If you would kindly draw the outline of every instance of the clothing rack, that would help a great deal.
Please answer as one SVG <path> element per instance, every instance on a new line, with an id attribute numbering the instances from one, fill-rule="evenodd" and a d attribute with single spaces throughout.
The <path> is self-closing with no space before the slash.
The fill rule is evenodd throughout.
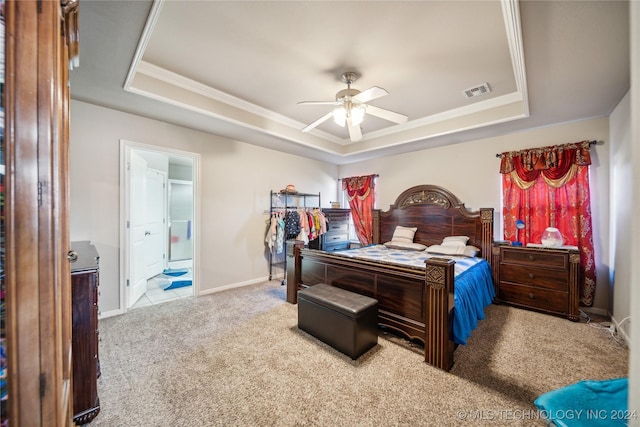
<path id="1" fill-rule="evenodd" d="M 598 144 L 598 141 L 594 140 L 588 142 L 590 146 Z M 498 158 L 501 158 L 504 153 L 500 153 L 496 154 L 497 159 Z M 522 150 L 517 150 L 514 152 L 520 151 Z M 542 147 L 540 148 L 544 148 L 546 147 Z"/>
<path id="2" fill-rule="evenodd" d="M 291 212 L 302 208 L 306 210 L 315 209 L 321 209 L 321 193 L 308 193 L 292 192 L 284 190 L 282 191 L 271 191 L 270 198 L 270 208 L 269 213 L 271 217 L 274 213 Z M 274 250 L 269 250 L 269 280 L 272 280 L 274 267 L 281 265 L 283 270 L 283 276 L 282 285 L 286 285 L 287 263 L 287 259 L 289 255 L 286 249 L 286 243 L 288 236 L 284 235 L 284 247 L 281 253 L 274 254 Z"/>

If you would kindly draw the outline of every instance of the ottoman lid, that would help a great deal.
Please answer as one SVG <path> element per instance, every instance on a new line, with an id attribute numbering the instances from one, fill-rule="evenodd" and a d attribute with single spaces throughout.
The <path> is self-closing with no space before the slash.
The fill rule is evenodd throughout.
<path id="1" fill-rule="evenodd" d="M 298 293 L 298 298 L 309 301 L 336 311 L 353 318 L 357 318 L 379 303 L 376 299 L 325 284 L 317 284 L 302 290 Z"/>

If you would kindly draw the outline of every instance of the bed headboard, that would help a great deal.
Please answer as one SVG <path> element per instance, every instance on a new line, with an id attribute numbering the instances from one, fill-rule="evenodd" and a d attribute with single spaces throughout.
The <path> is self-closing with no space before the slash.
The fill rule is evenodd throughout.
<path id="1" fill-rule="evenodd" d="M 455 235 L 469 236 L 469 244 L 481 249 L 482 256 L 491 263 L 491 248 L 493 240 L 493 208 L 483 208 L 477 211 L 469 211 L 458 198 L 446 189 L 433 185 L 422 185 L 409 188 L 399 195 L 395 202 L 387 211 L 375 210 L 373 222 L 373 237 L 374 243 L 382 243 L 390 241 L 396 226 L 418 227 L 413 241 L 428 246 L 441 243 L 444 237 Z"/>

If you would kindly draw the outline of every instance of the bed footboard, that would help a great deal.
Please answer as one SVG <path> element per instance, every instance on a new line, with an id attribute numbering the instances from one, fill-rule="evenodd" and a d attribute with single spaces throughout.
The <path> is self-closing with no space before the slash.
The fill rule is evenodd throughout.
<path id="1" fill-rule="evenodd" d="M 427 261 L 425 270 L 379 264 L 362 260 L 348 258 L 316 250 L 305 249 L 302 242 L 291 243 L 291 252 L 294 259 L 288 263 L 296 268 L 287 275 L 287 301 L 296 305 L 298 290 L 302 287 L 323 283 L 375 298 L 379 303 L 378 324 L 401 333 L 409 339 L 414 339 L 424 343 L 424 356 L 427 363 L 447 371 L 452 367 L 454 346 L 450 332 L 452 321 L 454 270 L 455 261 L 441 258 L 432 258 Z"/>

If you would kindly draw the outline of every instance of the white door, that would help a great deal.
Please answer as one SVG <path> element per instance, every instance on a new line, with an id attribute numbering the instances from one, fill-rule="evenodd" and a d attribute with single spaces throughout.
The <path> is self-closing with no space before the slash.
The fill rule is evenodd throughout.
<path id="1" fill-rule="evenodd" d="M 147 169 L 146 174 L 146 210 L 145 247 L 145 255 L 146 261 L 145 265 L 146 277 L 148 279 L 155 276 L 163 271 L 165 267 L 165 253 L 166 239 L 164 239 L 166 211 L 166 183 L 167 177 L 165 173 L 152 169 Z"/>
<path id="2" fill-rule="evenodd" d="M 146 226 L 146 181 L 147 163 L 145 159 L 135 152 L 131 150 L 129 164 L 129 240 L 130 244 L 129 251 L 130 256 L 129 269 L 129 276 L 128 280 L 129 288 L 128 308 L 132 306 L 147 290 L 147 283 L 146 268 L 147 260 L 145 254 L 146 244 L 145 240 Z"/>

